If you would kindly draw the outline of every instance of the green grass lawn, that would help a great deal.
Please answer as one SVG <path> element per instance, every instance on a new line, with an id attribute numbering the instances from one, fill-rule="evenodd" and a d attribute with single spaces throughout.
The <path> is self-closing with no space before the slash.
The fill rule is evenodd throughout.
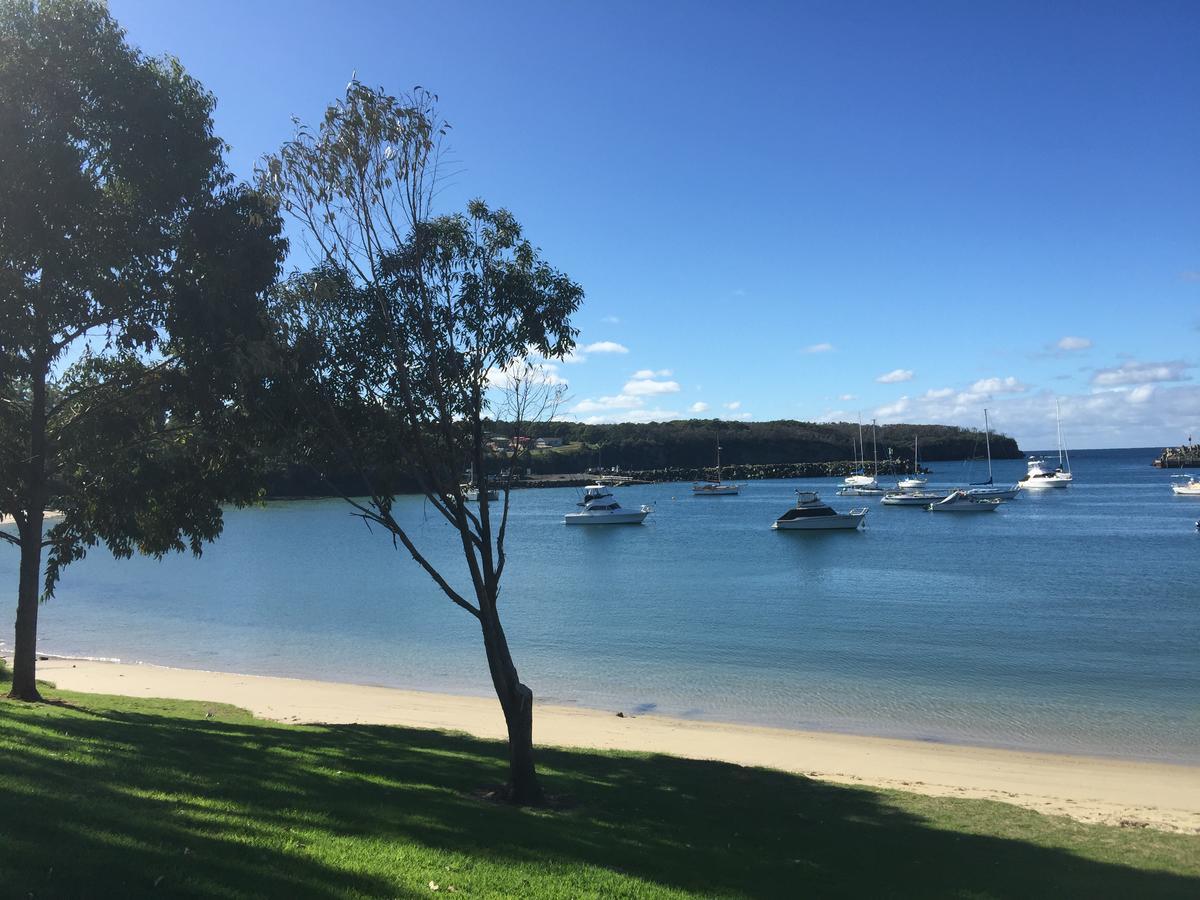
<path id="1" fill-rule="evenodd" d="M 836 786 L 774 771 L 658 756 L 542 749 L 539 758 L 548 790 L 572 801 L 559 811 L 513 809 L 478 798 L 480 790 L 504 778 L 503 746 L 461 735 L 376 726 L 289 726 L 258 720 L 236 708 L 211 704 L 48 692 L 64 705 L 33 706 L 0 700 L 0 895 L 7 897 L 213 896 L 218 897 L 664 897 L 711 896 L 1200 897 L 1200 837 L 1085 825 L 987 801 L 931 798 L 897 792 Z"/>

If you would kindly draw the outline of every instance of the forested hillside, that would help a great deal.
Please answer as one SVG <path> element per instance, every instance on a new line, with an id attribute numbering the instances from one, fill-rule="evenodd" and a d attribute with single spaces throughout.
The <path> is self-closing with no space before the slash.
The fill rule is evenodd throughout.
<path id="1" fill-rule="evenodd" d="M 562 438 L 565 447 L 535 452 L 532 468 L 535 472 L 576 472 L 600 464 L 628 469 L 704 466 L 713 465 L 718 435 L 722 446 L 722 462 L 730 465 L 836 461 L 854 459 L 858 436 L 857 423 L 816 423 L 785 420 L 762 422 L 724 422 L 700 419 L 646 424 L 585 425 L 560 421 L 538 426 L 530 436 Z M 911 459 L 914 434 L 918 436 L 920 460 L 933 461 L 981 457 L 985 454 L 984 432 L 943 425 L 896 424 L 878 427 L 875 439 L 880 460 L 886 460 L 890 449 L 895 459 Z M 993 458 L 1019 458 L 1021 453 L 1014 438 L 993 433 L 991 440 Z M 872 457 L 871 427 L 863 428 L 868 462 Z M 494 427 L 496 434 L 511 435 L 511 426 L 498 422 Z"/>

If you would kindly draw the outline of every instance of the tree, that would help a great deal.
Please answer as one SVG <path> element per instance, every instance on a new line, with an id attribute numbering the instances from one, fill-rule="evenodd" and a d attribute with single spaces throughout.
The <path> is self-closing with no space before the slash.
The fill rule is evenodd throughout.
<path id="1" fill-rule="evenodd" d="M 289 279 L 279 310 L 280 334 L 294 354 L 293 384 L 299 392 L 291 415 L 275 419 L 282 424 L 300 423 L 297 444 L 318 471 L 354 470 L 370 494 L 365 501 L 343 494 L 366 523 L 383 527 L 429 575 L 448 598 L 478 621 L 494 688 L 507 723 L 510 764 L 506 797 L 516 803 L 538 803 L 543 797 L 534 766 L 532 734 L 533 694 L 520 680 L 501 621 L 500 604 L 511 476 L 500 480 L 504 499 L 493 505 L 482 490 L 477 508 L 465 499 L 462 483 L 466 465 L 482 476 L 489 461 L 484 423 L 491 387 L 508 385 L 508 397 L 522 415 L 551 408 L 558 395 L 529 355 L 558 359 L 571 351 L 576 333 L 568 321 L 583 299 L 580 287 L 542 261 L 512 215 L 474 200 L 463 214 L 433 217 L 428 214 L 436 187 L 439 143 L 447 127 L 437 116 L 434 96 L 420 89 L 401 99 L 352 81 L 342 101 L 330 106 L 316 132 L 299 125 L 295 137 L 259 167 L 259 188 L 303 226 L 315 249 L 317 268 Z M 415 478 L 429 503 L 456 531 L 471 588 L 463 594 L 435 567 L 393 516 L 395 494 L 405 478 Z"/>
<path id="2" fill-rule="evenodd" d="M 254 383 L 245 377 L 265 339 L 264 298 L 278 276 L 283 250 L 278 217 L 252 192 L 234 186 L 222 163 L 224 145 L 212 132 L 213 98 L 172 59 L 148 59 L 126 44 L 124 33 L 100 3 L 83 0 L 1 0 L 0 5 L 0 273 L 0 512 L 14 518 L 17 533 L 0 532 L 0 538 L 21 550 L 12 697 L 36 701 L 36 637 L 45 550 L 44 596 L 50 597 L 64 566 L 102 542 L 117 556 L 191 549 L 196 553 L 221 530 L 220 501 L 244 502 L 254 496 L 253 453 L 228 438 L 246 423 L 238 393 Z M 63 513 L 46 532 L 46 510 Z"/>

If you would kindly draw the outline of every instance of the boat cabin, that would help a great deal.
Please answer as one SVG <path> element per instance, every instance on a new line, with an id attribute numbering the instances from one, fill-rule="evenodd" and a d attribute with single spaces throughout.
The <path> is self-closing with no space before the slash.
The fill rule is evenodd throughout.
<path id="1" fill-rule="evenodd" d="M 797 506 L 786 511 L 777 521 L 792 521 L 797 519 L 830 516 L 838 515 L 833 509 L 820 501 L 818 493 L 813 492 L 797 491 Z"/>

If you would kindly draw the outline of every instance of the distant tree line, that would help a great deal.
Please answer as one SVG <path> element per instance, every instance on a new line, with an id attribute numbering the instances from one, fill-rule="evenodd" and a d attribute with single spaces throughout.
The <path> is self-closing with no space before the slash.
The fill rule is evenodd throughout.
<path id="1" fill-rule="evenodd" d="M 533 453 L 531 470 L 541 473 L 577 472 L 599 465 L 636 469 L 713 466 L 718 439 L 724 465 L 843 461 L 858 457 L 858 423 L 817 423 L 786 420 L 759 422 L 727 422 L 700 419 L 642 424 L 589 425 L 566 422 L 548 423 L 534 437 L 559 437 L 567 444 L 579 442 L 582 446 Z M 912 459 L 914 434 L 918 439 L 918 454 L 922 462 L 982 458 L 985 454 L 984 431 L 944 425 L 895 424 L 878 427 L 875 437 L 880 460 L 887 460 L 889 449 L 895 459 Z M 1020 458 L 1021 452 L 1013 437 L 991 434 L 991 454 L 996 459 Z M 872 460 L 871 428 L 863 427 L 867 464 Z M 508 430 L 503 422 L 495 425 L 496 433 L 506 434 Z"/>

